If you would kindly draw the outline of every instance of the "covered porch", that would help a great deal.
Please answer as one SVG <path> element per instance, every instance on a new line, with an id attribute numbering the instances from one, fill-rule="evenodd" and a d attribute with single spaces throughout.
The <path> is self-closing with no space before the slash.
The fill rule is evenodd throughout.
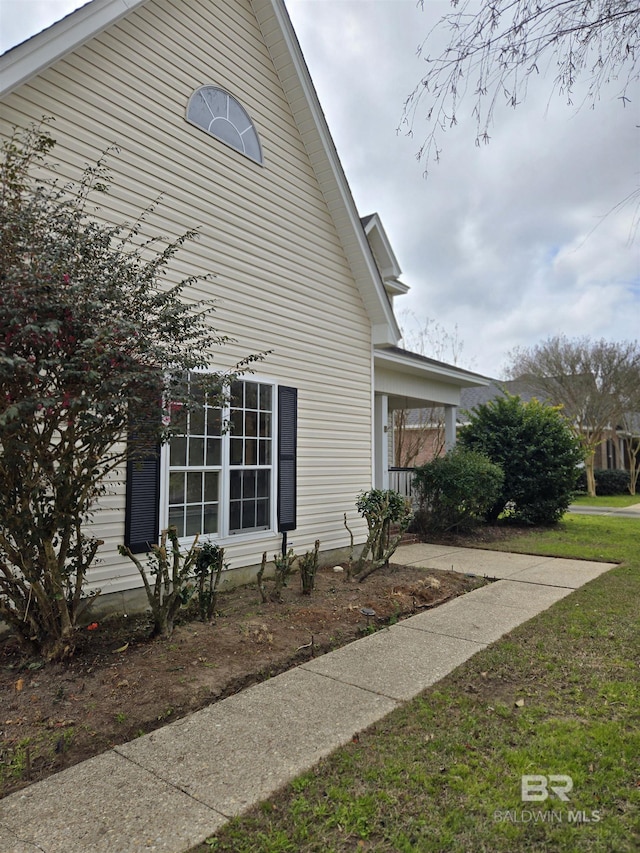
<path id="1" fill-rule="evenodd" d="M 381 489 L 396 488 L 406 477 L 399 479 L 395 472 L 391 483 L 390 468 L 394 467 L 389 424 L 391 414 L 397 409 L 422 409 L 436 406 L 444 409 L 445 446 L 447 450 L 454 446 L 456 439 L 456 419 L 461 388 L 488 385 L 490 380 L 484 376 L 395 347 L 374 349 L 374 398 L 373 402 L 374 446 L 373 487 Z"/>

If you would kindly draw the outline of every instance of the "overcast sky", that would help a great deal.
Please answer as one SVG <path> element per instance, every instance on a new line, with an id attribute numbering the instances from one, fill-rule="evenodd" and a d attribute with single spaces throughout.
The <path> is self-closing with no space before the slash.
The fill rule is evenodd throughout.
<path id="1" fill-rule="evenodd" d="M 426 181 L 416 155 L 428 126 L 418 119 L 411 137 L 397 132 L 404 101 L 424 72 L 424 63 L 415 50 L 449 6 L 447 0 L 425 0 L 423 11 L 413 0 L 287 0 L 287 4 L 360 214 L 379 212 L 411 292 L 395 302 L 399 315 L 409 311 L 419 320 L 400 319 L 415 327 L 434 320 L 464 343 L 457 363 L 487 375 L 500 377 L 509 350 L 517 346 L 530 346 L 554 334 L 636 340 L 640 326 L 640 235 L 631 243 L 636 206 L 615 207 L 637 187 L 640 177 L 640 89 L 625 109 L 614 91 L 604 91 L 596 108 L 575 112 L 560 96 L 549 101 L 550 81 L 537 77 L 523 106 L 497 112 L 489 146 L 474 147 L 475 125 L 462 107 L 459 125 L 444 137 L 443 161 L 432 168 Z M 0 50 L 5 50 L 82 4 L 73 0 L 0 0 Z M 452 361 L 451 353 L 425 352 Z M 425 50 L 438 53 L 435 40 Z"/>

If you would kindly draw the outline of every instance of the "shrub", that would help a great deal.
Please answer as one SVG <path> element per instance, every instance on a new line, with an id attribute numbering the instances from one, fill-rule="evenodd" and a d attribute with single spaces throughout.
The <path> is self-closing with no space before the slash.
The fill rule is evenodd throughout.
<path id="1" fill-rule="evenodd" d="M 445 455 L 417 468 L 414 477 L 414 485 L 420 503 L 414 527 L 421 533 L 454 531 L 467 532 L 479 523 L 498 498 L 504 479 L 502 469 L 483 454 L 457 446 Z"/>
<path id="2" fill-rule="evenodd" d="M 224 549 L 215 543 L 206 542 L 200 547 L 197 557 L 194 572 L 197 583 L 198 606 L 200 617 L 203 621 L 211 621 L 215 614 L 217 604 L 218 590 L 223 569 L 228 568 L 228 564 L 224 563 Z"/>
<path id="3" fill-rule="evenodd" d="M 628 494 L 630 478 L 628 471 L 609 469 L 596 469 L 594 472 L 597 495 L 602 496 L 611 495 Z M 578 478 L 577 486 L 577 490 L 587 492 L 586 473 L 581 471 Z"/>
<path id="4" fill-rule="evenodd" d="M 197 560 L 200 553 L 196 539 L 186 554 L 181 554 L 178 536 L 175 527 L 170 527 L 162 532 L 160 545 L 153 545 L 147 557 L 148 572 L 153 578 L 153 584 L 149 581 L 147 570 L 127 546 L 119 546 L 120 554 L 129 558 L 134 564 L 141 575 L 150 609 L 153 623 L 152 636 L 168 637 L 172 634 L 176 617 L 181 608 L 185 607 L 192 598 L 195 588 L 192 581 Z"/>
<path id="5" fill-rule="evenodd" d="M 495 522 L 502 513 L 522 524 L 554 524 L 561 518 L 571 502 L 578 474 L 578 464 L 584 460 L 584 453 L 558 408 L 543 404 L 534 399 L 525 403 L 518 397 L 509 395 L 505 398 L 497 398 L 474 409 L 469 422 L 460 432 L 459 441 L 463 447 L 485 453 L 491 461 L 500 465 L 504 473 L 504 482 L 499 496 L 487 513 L 487 520 Z"/>
<path id="6" fill-rule="evenodd" d="M 311 595 L 315 587 L 315 582 L 318 566 L 318 560 L 320 540 L 316 540 L 314 546 L 314 550 L 307 552 L 304 556 L 299 559 L 299 564 L 301 581 L 302 593 L 306 595 Z"/>
<path id="7" fill-rule="evenodd" d="M 356 504 L 357 509 L 367 522 L 369 533 L 356 567 L 358 573 L 358 580 L 362 580 L 377 569 L 388 564 L 389 559 L 394 552 L 410 522 L 413 514 L 409 501 L 394 490 L 373 489 L 359 495 Z M 364 568 L 370 553 L 371 557 L 369 566 Z"/>

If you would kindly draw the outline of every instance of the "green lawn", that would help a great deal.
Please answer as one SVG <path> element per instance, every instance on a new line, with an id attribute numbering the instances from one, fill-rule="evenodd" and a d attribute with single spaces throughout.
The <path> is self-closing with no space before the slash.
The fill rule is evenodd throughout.
<path id="1" fill-rule="evenodd" d="M 575 505 L 579 505 L 599 507 L 625 507 L 640 503 L 640 494 L 633 495 L 625 494 L 620 495 L 590 497 L 586 495 L 579 495 L 571 502 Z"/>
<path id="2" fill-rule="evenodd" d="M 374 851 L 380 853 L 514 853 L 519 851 L 625 853 L 640 849 L 640 605 L 640 519 L 570 516 L 553 531 L 534 532 L 500 543 L 500 549 L 621 562 L 620 566 L 579 590 L 474 657 L 421 696 L 361 734 L 358 743 L 349 744 L 250 813 L 229 823 L 217 836 L 196 850 L 247 853 Z M 574 780 L 569 801 L 523 802 L 520 795 L 522 774 L 563 774 Z"/>

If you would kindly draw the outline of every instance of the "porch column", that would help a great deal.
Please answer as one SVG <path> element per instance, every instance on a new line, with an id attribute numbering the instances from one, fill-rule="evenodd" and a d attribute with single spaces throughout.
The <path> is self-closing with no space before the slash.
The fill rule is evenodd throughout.
<path id="1" fill-rule="evenodd" d="M 452 405 L 445 405 L 444 409 L 445 425 L 445 450 L 448 451 L 454 447 L 456 443 L 456 423 L 457 407 Z"/>
<path id="2" fill-rule="evenodd" d="M 383 394 L 375 394 L 374 399 L 374 457 L 373 462 L 374 488 L 387 490 L 389 487 L 388 456 L 388 396 Z"/>

